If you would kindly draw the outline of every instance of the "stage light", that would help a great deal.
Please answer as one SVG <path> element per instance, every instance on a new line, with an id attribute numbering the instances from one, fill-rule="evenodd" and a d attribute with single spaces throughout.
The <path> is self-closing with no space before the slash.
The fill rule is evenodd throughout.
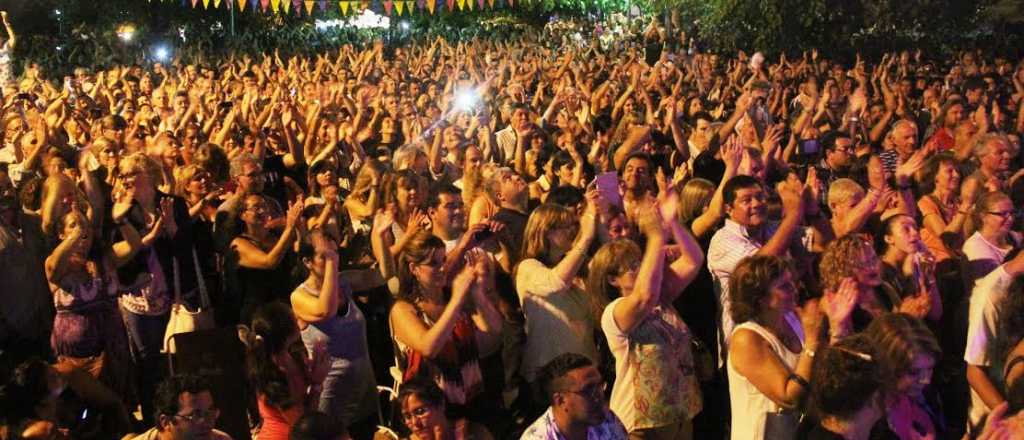
<path id="1" fill-rule="evenodd" d="M 124 24 L 119 27 L 116 32 L 118 36 L 122 41 L 126 42 L 130 42 L 133 38 L 136 30 L 134 26 L 130 24 Z"/>
<path id="2" fill-rule="evenodd" d="M 169 61 L 171 57 L 171 53 L 170 48 L 165 45 L 160 45 L 155 48 L 153 52 L 153 56 L 156 61 L 161 63 Z"/>
<path id="3" fill-rule="evenodd" d="M 480 96 L 477 90 L 473 89 L 466 90 L 463 90 L 456 93 L 455 102 L 455 108 L 457 111 L 468 112 L 478 105 L 480 101 Z"/>

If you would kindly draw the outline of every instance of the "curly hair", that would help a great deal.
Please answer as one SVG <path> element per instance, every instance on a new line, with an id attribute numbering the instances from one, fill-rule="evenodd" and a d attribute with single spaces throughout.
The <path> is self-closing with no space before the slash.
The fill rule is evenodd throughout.
<path id="1" fill-rule="evenodd" d="M 754 319 L 759 313 L 762 308 L 762 302 L 770 293 L 770 287 L 773 282 L 791 270 L 790 264 L 780 257 L 767 255 L 754 255 L 741 260 L 730 276 L 729 283 L 729 296 L 731 304 L 730 314 L 735 324 L 740 324 Z"/>
<path id="2" fill-rule="evenodd" d="M 843 279 L 854 276 L 857 270 L 862 269 L 862 261 L 865 257 L 872 258 L 877 264 L 878 258 L 872 243 L 859 234 L 849 234 L 831 242 L 822 255 L 820 263 L 821 285 L 823 290 L 836 290 Z"/>

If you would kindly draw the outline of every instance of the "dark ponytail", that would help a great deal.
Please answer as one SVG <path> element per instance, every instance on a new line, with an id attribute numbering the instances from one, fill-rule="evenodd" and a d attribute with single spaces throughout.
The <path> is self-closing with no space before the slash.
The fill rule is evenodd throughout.
<path id="1" fill-rule="evenodd" d="M 283 410 L 289 409 L 298 402 L 291 395 L 286 375 L 273 359 L 274 354 L 286 352 L 293 357 L 297 357 L 288 344 L 291 336 L 298 332 L 296 322 L 291 310 L 287 305 L 279 302 L 272 302 L 261 307 L 254 315 L 251 328 L 247 336 L 247 366 L 249 378 L 253 387 L 265 400 L 268 405 Z M 304 360 L 300 357 L 296 360 L 300 367 L 304 366 Z"/>

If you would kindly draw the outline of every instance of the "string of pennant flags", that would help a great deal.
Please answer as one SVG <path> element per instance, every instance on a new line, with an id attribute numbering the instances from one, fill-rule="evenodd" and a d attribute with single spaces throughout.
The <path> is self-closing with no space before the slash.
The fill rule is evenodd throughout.
<path id="1" fill-rule="evenodd" d="M 234 9 L 238 12 L 250 11 L 263 13 L 305 15 L 326 14 L 330 8 L 337 7 L 342 16 L 359 14 L 364 10 L 382 11 L 387 15 L 411 15 L 415 13 L 434 15 L 439 9 L 439 4 L 443 4 L 449 12 L 493 9 L 505 6 L 514 7 L 516 3 L 538 2 L 543 0 L 343 0 L 339 1 L 335 0 L 180 0 L 182 5 L 206 10 L 223 8 Z M 163 2 L 168 0 L 158 0 Z"/>

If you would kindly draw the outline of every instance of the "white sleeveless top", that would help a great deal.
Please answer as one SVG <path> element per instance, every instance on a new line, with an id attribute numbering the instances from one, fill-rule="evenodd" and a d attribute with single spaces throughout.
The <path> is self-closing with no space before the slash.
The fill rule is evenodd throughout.
<path id="1" fill-rule="evenodd" d="M 779 411 L 781 407 L 763 394 L 750 382 L 735 369 L 730 356 L 726 361 L 732 414 L 731 433 L 731 440 L 763 440 L 766 413 Z M 791 352 L 771 331 L 755 322 L 747 321 L 735 327 L 732 334 L 741 329 L 753 330 L 768 342 L 772 350 L 782 361 L 790 371 L 795 369 L 800 353 Z M 805 338 L 803 330 L 799 320 L 793 313 L 786 314 L 786 320 L 799 339 L 802 347 Z"/>

